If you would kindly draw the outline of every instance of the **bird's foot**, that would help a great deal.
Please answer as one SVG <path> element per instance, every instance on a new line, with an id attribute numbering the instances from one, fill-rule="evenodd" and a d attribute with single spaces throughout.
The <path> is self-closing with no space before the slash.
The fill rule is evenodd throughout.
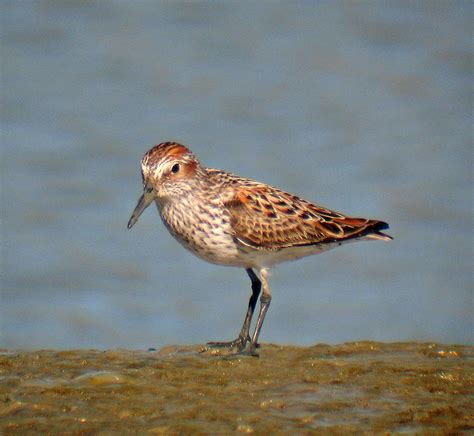
<path id="1" fill-rule="evenodd" d="M 259 355 L 257 351 L 257 349 L 259 346 L 260 345 L 250 342 L 248 346 L 238 352 L 237 355 L 249 356 L 254 357 L 259 357 Z"/>
<path id="2" fill-rule="evenodd" d="M 220 348 L 225 348 L 229 350 L 237 349 L 237 352 L 232 354 L 227 357 L 231 358 L 237 358 L 240 356 L 246 356 L 259 357 L 259 354 L 257 352 L 257 348 L 260 348 L 260 345 L 256 343 L 252 343 L 250 337 L 246 338 L 240 337 L 232 341 L 224 342 L 208 342 L 202 352 L 205 352 L 211 349 Z"/>
<path id="3" fill-rule="evenodd" d="M 236 348 L 239 352 L 245 349 L 247 342 L 250 342 L 250 337 L 242 337 L 240 336 L 236 339 L 231 341 L 225 342 L 208 342 L 206 345 L 206 349 L 213 348 L 224 348 L 231 349 Z"/>

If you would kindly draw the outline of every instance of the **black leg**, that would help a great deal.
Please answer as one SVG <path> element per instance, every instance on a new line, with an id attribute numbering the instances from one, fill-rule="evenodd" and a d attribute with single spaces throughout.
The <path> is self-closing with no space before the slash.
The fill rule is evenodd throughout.
<path id="1" fill-rule="evenodd" d="M 259 295 L 261 291 L 262 284 L 260 280 L 251 268 L 247 268 L 246 271 L 250 278 L 252 283 L 252 294 L 249 300 L 248 307 L 244 322 L 238 338 L 232 341 L 226 342 L 210 342 L 206 344 L 211 347 L 221 347 L 230 348 L 237 347 L 239 351 L 243 350 L 247 343 L 251 341 L 249 333 L 252 318 Z M 254 346 L 257 346 L 256 342 Z"/>
<path id="2" fill-rule="evenodd" d="M 251 268 L 247 268 L 246 271 L 251 279 L 252 285 L 252 294 L 249 300 L 247 313 L 240 333 L 238 338 L 245 338 L 247 342 L 251 340 L 249 333 L 252 318 L 261 289 L 262 284 L 260 280 Z"/>
<path id="3" fill-rule="evenodd" d="M 260 309 L 254 333 L 249 346 L 248 350 L 246 350 L 246 354 L 249 354 L 253 356 L 258 356 L 256 349 L 258 346 L 258 340 L 264 320 L 270 304 L 271 300 L 271 295 L 269 287 L 268 280 L 267 276 L 268 272 L 265 268 L 260 271 L 261 280 L 263 281 L 263 291 L 262 295 L 260 299 Z"/>

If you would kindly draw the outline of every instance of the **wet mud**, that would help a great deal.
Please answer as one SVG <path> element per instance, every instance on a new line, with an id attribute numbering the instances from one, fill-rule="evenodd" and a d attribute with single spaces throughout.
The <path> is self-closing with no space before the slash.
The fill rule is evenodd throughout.
<path id="1" fill-rule="evenodd" d="M 259 358 L 235 355 L 218 350 L 201 351 L 202 346 L 170 346 L 157 351 L 135 351 L 123 350 L 103 351 L 89 350 L 16 352 L 7 350 L 0 350 L 0 435 L 52 434 L 84 435 L 91 434 L 173 434 L 254 433 L 261 434 L 370 433 L 398 432 L 436 434 L 460 434 L 474 432 L 474 347 L 438 344 L 357 342 L 333 346 L 320 344 L 310 347 L 279 346 L 268 344 L 261 346 Z"/>

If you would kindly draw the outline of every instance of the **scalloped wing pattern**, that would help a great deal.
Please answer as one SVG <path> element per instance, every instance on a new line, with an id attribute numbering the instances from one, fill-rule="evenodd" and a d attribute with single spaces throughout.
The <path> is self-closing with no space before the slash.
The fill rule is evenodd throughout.
<path id="1" fill-rule="evenodd" d="M 232 198 L 225 203 L 231 218 L 231 223 L 236 239 L 247 245 L 260 249 L 275 250 L 291 247 L 345 241 L 366 236 L 381 239 L 392 239 L 379 231 L 389 226 L 384 222 L 362 218 L 353 218 L 308 202 L 296 196 L 266 185 L 258 184 L 250 185 L 236 189 Z"/>

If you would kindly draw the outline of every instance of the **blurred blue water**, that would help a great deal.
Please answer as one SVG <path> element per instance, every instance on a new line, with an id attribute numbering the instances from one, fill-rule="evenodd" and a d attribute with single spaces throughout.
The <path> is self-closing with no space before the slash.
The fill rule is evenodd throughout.
<path id="1" fill-rule="evenodd" d="M 359 340 L 473 342 L 472 243 L 472 185 L 471 2 L 159 2 L 147 1 L 2 2 L 2 56 L 2 242 L 0 328 L 0 346 L 16 348 L 128 347 L 135 348 L 233 338 L 240 328 L 250 290 L 248 278 L 243 270 L 208 265 L 183 250 L 165 231 L 154 208 L 149 208 L 131 232 L 125 226 L 140 192 L 139 162 L 144 152 L 155 143 L 172 139 L 187 143 L 205 165 L 222 168 L 275 185 L 331 208 L 351 214 L 388 220 L 394 243 L 360 243 L 275 268 L 272 275 L 273 301 L 263 331 L 262 341 L 305 344 Z"/>

